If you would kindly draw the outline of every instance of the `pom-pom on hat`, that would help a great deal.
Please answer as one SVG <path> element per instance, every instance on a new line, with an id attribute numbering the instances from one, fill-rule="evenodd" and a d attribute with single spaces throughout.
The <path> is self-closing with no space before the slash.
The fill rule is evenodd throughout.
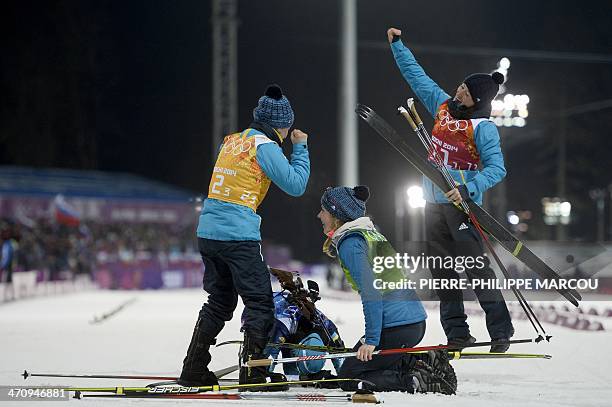
<path id="1" fill-rule="evenodd" d="M 267 87 L 264 95 L 259 99 L 258 104 L 253 111 L 253 116 L 256 121 L 263 122 L 276 129 L 285 128 L 289 128 L 293 125 L 294 119 L 294 113 L 288 99 L 283 95 L 282 90 L 279 85 L 273 84 Z"/>
<path id="2" fill-rule="evenodd" d="M 470 75 L 464 79 L 464 81 L 476 106 L 480 107 L 487 103 L 490 103 L 495 97 L 499 91 L 499 85 L 503 84 L 505 79 L 503 74 L 497 71 L 492 74 L 478 73 Z"/>
<path id="3" fill-rule="evenodd" d="M 326 189 L 321 198 L 321 206 L 336 218 L 343 222 L 348 222 L 364 216 L 366 212 L 366 202 L 370 195 L 368 186 L 359 185 L 353 188 L 345 187 L 330 187 Z"/>

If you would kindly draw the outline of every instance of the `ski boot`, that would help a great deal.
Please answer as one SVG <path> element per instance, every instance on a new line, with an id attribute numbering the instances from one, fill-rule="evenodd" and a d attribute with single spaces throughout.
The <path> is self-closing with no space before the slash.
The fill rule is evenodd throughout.
<path id="1" fill-rule="evenodd" d="M 418 357 L 413 367 L 408 374 L 412 376 L 415 391 L 421 393 L 426 393 L 430 392 L 451 395 L 456 393 L 457 385 L 457 380 L 455 372 L 449 362 L 448 353 L 442 350 L 430 351 Z"/>
<path id="2" fill-rule="evenodd" d="M 461 351 L 466 347 L 476 342 L 476 339 L 472 336 L 468 334 L 468 335 L 469 336 L 463 337 L 448 338 L 447 345 L 453 348 L 451 349 Z"/>
<path id="3" fill-rule="evenodd" d="M 507 337 L 502 337 L 494 339 L 492 339 L 492 342 L 505 342 L 503 343 L 493 343 L 490 349 L 491 354 L 492 353 L 504 353 L 509 349 L 510 345 L 511 344 L 507 343 L 514 334 L 514 328 L 512 328 L 509 336 Z"/>
<path id="4" fill-rule="evenodd" d="M 278 373 L 270 372 L 267 367 L 241 367 L 239 374 L 239 384 L 253 384 L 272 383 L 287 382 L 285 375 Z M 263 352 L 268 341 L 268 337 L 253 335 L 245 332 L 243 346 L 241 353 L 241 364 L 250 360 L 257 359 L 262 359 L 266 358 Z M 266 386 L 258 386 L 250 388 L 246 387 L 241 389 L 243 391 L 285 391 L 289 389 L 289 384 L 284 385 Z"/>
<path id="5" fill-rule="evenodd" d="M 218 385 L 218 380 L 214 374 L 207 367 L 211 360 L 211 356 L 209 350 L 211 345 L 216 343 L 215 339 L 207 335 L 203 332 L 199 330 L 199 319 L 194 329 L 191 342 L 188 348 L 187 354 L 183 362 L 183 366 L 182 371 L 177 383 L 183 386 L 192 387 L 207 386 Z"/>

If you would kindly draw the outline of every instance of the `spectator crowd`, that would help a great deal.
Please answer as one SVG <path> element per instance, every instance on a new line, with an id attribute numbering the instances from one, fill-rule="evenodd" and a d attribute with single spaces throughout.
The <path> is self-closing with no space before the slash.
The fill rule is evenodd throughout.
<path id="1" fill-rule="evenodd" d="M 142 255 L 153 256 L 168 256 L 195 252 L 195 225 L 183 226 L 152 223 L 139 224 L 82 222 L 77 226 L 67 226 L 41 218 L 28 226 L 4 218 L 0 222 L 0 247 L 4 248 L 0 255 L 1 273 L 1 281 L 7 281 L 9 273 L 17 271 L 38 270 L 46 272 L 49 280 L 69 279 L 76 275 L 90 275 L 99 263 L 114 261 L 123 261 L 128 262 Z"/>

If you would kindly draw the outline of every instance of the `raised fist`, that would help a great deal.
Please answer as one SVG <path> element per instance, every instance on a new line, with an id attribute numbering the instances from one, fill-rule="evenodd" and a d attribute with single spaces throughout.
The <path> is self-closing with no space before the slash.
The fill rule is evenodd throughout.
<path id="1" fill-rule="evenodd" d="M 293 144 L 299 143 L 302 142 L 307 142 L 308 136 L 307 134 L 298 129 L 294 129 L 291 133 L 291 140 Z"/>
<path id="2" fill-rule="evenodd" d="M 395 36 L 401 36 L 401 30 L 392 27 L 387 30 L 387 32 L 388 40 L 390 44 L 392 43 L 394 35 Z"/>

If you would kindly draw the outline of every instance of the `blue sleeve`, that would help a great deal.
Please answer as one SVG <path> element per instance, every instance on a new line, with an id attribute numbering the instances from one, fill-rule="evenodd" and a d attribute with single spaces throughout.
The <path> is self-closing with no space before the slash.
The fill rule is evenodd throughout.
<path id="1" fill-rule="evenodd" d="M 275 143 L 267 143 L 261 145 L 257 148 L 256 159 L 264 172 L 278 187 L 291 196 L 300 196 L 305 192 L 309 177 L 310 171 L 310 165 L 308 149 L 306 143 L 297 143 L 293 145 L 293 150 L 290 163 L 286 158 L 283 153 L 281 148 Z"/>
<path id="2" fill-rule="evenodd" d="M 440 105 L 445 101 L 451 97 L 445 92 L 428 76 L 417 62 L 411 51 L 403 44 L 401 40 L 391 43 L 391 49 L 397 65 L 401 73 L 413 91 L 425 106 L 431 115 L 435 115 Z"/>
<path id="3" fill-rule="evenodd" d="M 348 269 L 352 278 L 358 286 L 361 298 L 365 322 L 365 343 L 376 346 L 379 344 L 383 320 L 383 306 L 381 293 L 374 286 L 374 274 L 371 267 L 368 256 L 368 246 L 364 238 L 359 235 L 353 235 L 345 238 L 341 243 L 339 250 L 339 256 L 342 262 Z"/>
<path id="4" fill-rule="evenodd" d="M 476 176 L 466 184 L 471 197 L 477 193 L 481 194 L 501 181 L 506 176 L 503 154 L 501 150 L 499 133 L 495 124 L 488 120 L 478 124 L 475 130 L 474 138 L 476 146 L 479 152 L 482 167 Z"/>

